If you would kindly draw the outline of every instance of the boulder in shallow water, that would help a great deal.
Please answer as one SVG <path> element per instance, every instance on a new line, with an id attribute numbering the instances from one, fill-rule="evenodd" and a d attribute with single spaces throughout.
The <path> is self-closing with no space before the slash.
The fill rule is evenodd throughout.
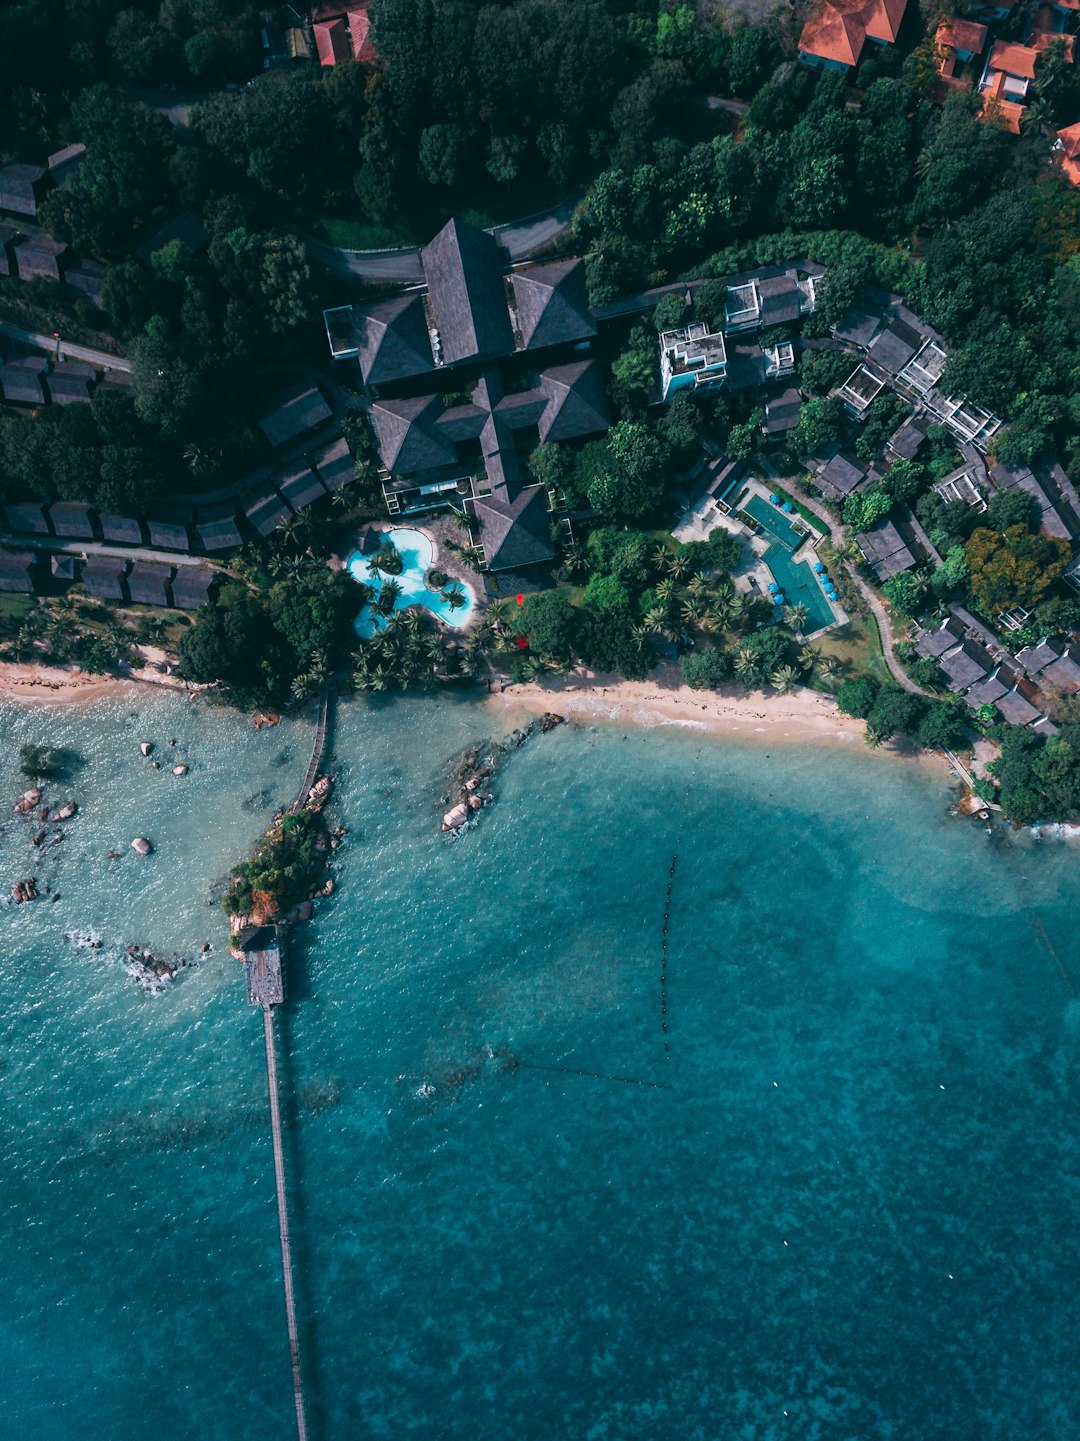
<path id="1" fill-rule="evenodd" d="M 145 741 L 140 744 L 139 748 L 143 757 L 148 757 L 153 750 L 153 743 Z"/>
<path id="2" fill-rule="evenodd" d="M 183 776 L 187 775 L 189 769 L 187 765 L 181 764 L 173 767 L 171 772 L 175 776 Z"/>
<path id="3" fill-rule="evenodd" d="M 467 804 L 460 803 L 444 814 L 442 822 L 443 831 L 455 829 L 465 823 L 469 817 L 469 810 Z"/>
<path id="4" fill-rule="evenodd" d="M 26 813 L 34 809 L 41 801 L 42 793 L 39 787 L 32 787 L 23 793 L 14 808 L 15 813 Z"/>
<path id="5" fill-rule="evenodd" d="M 131 843 L 131 847 L 135 852 L 141 856 L 147 856 L 151 853 L 152 849 L 151 843 L 145 837 L 135 837 Z"/>
<path id="6" fill-rule="evenodd" d="M 78 808 L 77 803 L 69 801 L 57 811 L 53 817 L 54 821 L 65 821 L 76 815 Z"/>
<path id="7" fill-rule="evenodd" d="M 15 883 L 11 888 L 11 895 L 16 904 L 38 899 L 38 892 L 35 878 L 31 877 Z"/>

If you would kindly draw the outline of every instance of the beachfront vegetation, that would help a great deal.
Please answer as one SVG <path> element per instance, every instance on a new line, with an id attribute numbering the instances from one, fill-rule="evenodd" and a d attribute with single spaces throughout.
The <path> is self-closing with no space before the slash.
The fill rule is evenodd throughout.
<path id="1" fill-rule="evenodd" d="M 240 865 L 237 874 L 223 896 L 222 907 L 229 916 L 249 916 L 255 913 L 267 920 L 282 916 L 290 907 L 307 898 L 314 882 L 325 864 L 325 840 L 323 820 L 318 812 L 302 809 L 281 816 L 260 841 L 252 857 Z"/>

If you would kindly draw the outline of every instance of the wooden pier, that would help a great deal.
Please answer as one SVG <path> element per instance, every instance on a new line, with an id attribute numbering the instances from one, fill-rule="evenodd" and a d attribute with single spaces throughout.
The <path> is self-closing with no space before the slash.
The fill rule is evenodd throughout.
<path id="1" fill-rule="evenodd" d="M 311 756 L 303 784 L 297 799 L 291 808 L 294 812 L 300 810 L 307 802 L 322 760 L 327 731 L 329 711 L 330 691 L 328 687 L 324 687 L 320 699 L 316 731 Z"/>

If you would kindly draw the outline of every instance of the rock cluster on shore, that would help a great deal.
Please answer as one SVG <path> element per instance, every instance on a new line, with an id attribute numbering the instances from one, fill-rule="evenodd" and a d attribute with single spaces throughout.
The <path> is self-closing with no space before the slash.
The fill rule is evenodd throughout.
<path id="1" fill-rule="evenodd" d="M 38 899 L 39 895 L 35 877 L 30 877 L 14 884 L 11 888 L 11 897 L 17 904 Z"/>
<path id="2" fill-rule="evenodd" d="M 467 749 L 454 763 L 450 776 L 450 790 L 442 799 L 449 807 L 442 816 L 441 830 L 456 838 L 482 810 L 493 802 L 494 794 L 490 784 L 498 773 L 506 756 L 523 745 L 535 734 L 542 734 L 565 722 L 565 717 L 549 711 L 544 716 L 513 732 L 503 740 L 485 742 Z"/>
<path id="3" fill-rule="evenodd" d="M 12 808 L 14 814 L 39 823 L 38 828 L 30 836 L 30 846 L 38 851 L 51 849 L 62 843 L 66 834 L 58 823 L 70 820 L 78 813 L 78 804 L 70 799 L 53 811 L 49 803 L 43 803 L 43 793 L 41 787 L 33 786 L 23 792 Z M 16 882 L 11 888 L 11 897 L 17 903 L 39 899 L 39 894 L 33 877 Z M 55 894 L 53 900 L 59 900 L 59 894 Z M 46 885 L 45 894 L 50 889 Z"/>

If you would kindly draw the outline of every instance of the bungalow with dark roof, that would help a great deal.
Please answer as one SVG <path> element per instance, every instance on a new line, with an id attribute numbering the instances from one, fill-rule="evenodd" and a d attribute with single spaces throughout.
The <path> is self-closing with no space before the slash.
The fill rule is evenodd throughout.
<path id="1" fill-rule="evenodd" d="M 137 545 L 143 545 L 145 540 L 141 520 L 109 513 L 101 513 L 99 519 L 104 542 Z"/>
<path id="2" fill-rule="evenodd" d="M 245 504 L 245 514 L 250 525 L 264 538 L 290 517 L 291 511 L 274 489 L 268 489 L 257 493 Z"/>
<path id="3" fill-rule="evenodd" d="M 192 547 L 188 528 L 189 517 L 187 513 L 177 511 L 171 514 L 163 512 L 159 518 L 151 518 L 146 522 L 151 548 L 173 550 L 188 553 Z"/>
<path id="4" fill-rule="evenodd" d="M 311 459 L 321 481 L 328 492 L 334 493 L 356 478 L 356 464 L 346 440 L 342 436 L 312 452 Z"/>
<path id="5" fill-rule="evenodd" d="M 938 629 L 921 634 L 916 643 L 916 649 L 924 656 L 937 658 L 961 642 L 965 636 L 964 625 L 955 617 L 950 615 Z"/>
<path id="6" fill-rule="evenodd" d="M 57 537 L 67 539 L 94 539 L 96 535 L 95 519 L 93 506 L 87 503 L 75 502 L 57 502 L 49 506 L 49 517 L 53 532 Z"/>
<path id="7" fill-rule="evenodd" d="M 1011 725 L 1029 725 L 1039 720 L 1041 712 L 1016 689 L 994 701 L 1002 718 Z"/>
<path id="8" fill-rule="evenodd" d="M 977 643 L 966 639 L 957 646 L 938 657 L 938 664 L 947 677 L 950 691 L 960 692 L 984 678 L 995 666 L 990 653 Z"/>
<path id="9" fill-rule="evenodd" d="M 838 451 L 817 470 L 816 482 L 827 498 L 835 500 L 848 496 L 866 479 L 868 471 L 867 466 L 851 454 L 843 451 Z"/>
<path id="10" fill-rule="evenodd" d="M 357 357 L 365 386 L 377 393 L 379 387 L 430 372 L 434 367 L 423 298 L 415 293 L 372 304 L 364 309 L 354 306 L 325 312 L 324 317 L 334 359 Z M 337 318 L 347 312 L 348 321 L 337 325 Z"/>
<path id="11" fill-rule="evenodd" d="M 85 161 L 87 152 L 85 144 L 76 142 L 48 155 L 48 173 L 53 182 L 62 189 L 67 188 Z"/>
<path id="12" fill-rule="evenodd" d="M 819 68 L 847 70 L 857 65 L 867 44 L 883 46 L 895 43 L 906 11 L 907 0 L 825 0 L 818 13 L 804 25 L 798 44 L 800 62 Z"/>
<path id="13" fill-rule="evenodd" d="M 96 598 L 126 601 L 128 597 L 126 586 L 127 562 L 114 557 L 92 554 L 87 559 L 83 569 L 81 580 L 87 594 Z"/>
<path id="14" fill-rule="evenodd" d="M 166 564 L 141 560 L 137 560 L 133 563 L 128 580 L 129 594 L 132 602 L 162 607 L 167 607 L 172 603 L 168 584 L 174 572 L 174 568 Z"/>
<path id="15" fill-rule="evenodd" d="M 552 539 L 553 519 L 546 490 L 540 486 L 531 486 L 523 489 L 511 498 L 507 490 L 487 496 L 477 496 L 471 503 L 472 511 L 481 524 L 482 547 L 487 568 L 493 571 L 522 569 L 538 564 L 550 562 L 557 553 Z"/>
<path id="16" fill-rule="evenodd" d="M 332 66 L 345 62 L 372 63 L 378 58 L 370 36 L 370 21 L 367 4 L 357 0 L 347 0 L 336 4 L 331 1 L 315 7 L 310 13 L 316 52 L 321 66 Z"/>
<path id="17" fill-rule="evenodd" d="M 46 397 L 43 381 L 44 372 L 48 363 L 46 357 L 26 356 L 8 360 L 0 370 L 0 386 L 5 402 L 34 406 L 44 405 Z"/>
<path id="18" fill-rule="evenodd" d="M 0 210 L 34 219 L 40 203 L 53 187 L 53 181 L 43 166 L 16 162 L 0 167 Z"/>
<path id="19" fill-rule="evenodd" d="M 893 376 L 898 375 L 912 358 L 923 348 L 926 336 L 903 320 L 894 316 L 871 343 L 868 352 L 869 357 L 874 363 Z"/>
<path id="20" fill-rule="evenodd" d="M 172 603 L 177 608 L 191 610 L 197 609 L 212 598 L 217 584 L 217 575 L 207 568 L 188 564 L 177 566 L 177 571 L 172 583 Z"/>
<path id="21" fill-rule="evenodd" d="M 1048 638 L 1043 638 L 1035 645 L 1027 645 L 1015 654 L 1015 660 L 1021 665 L 1030 677 L 1035 678 L 1048 667 L 1060 659 L 1062 652 Z"/>
<path id="22" fill-rule="evenodd" d="M 313 469 L 307 463 L 301 462 L 273 477 L 273 482 L 282 497 L 294 512 L 298 513 L 307 506 L 326 496 L 327 492 Z"/>
<path id="23" fill-rule="evenodd" d="M 93 367 L 78 362 L 58 361 L 52 364 L 46 376 L 46 386 L 52 404 L 62 406 L 75 403 L 86 403 L 90 402 L 95 372 Z"/>
<path id="24" fill-rule="evenodd" d="M 106 273 L 106 265 L 91 259 L 80 259 L 72 264 L 64 266 L 64 280 L 67 287 L 100 309 L 104 309 L 104 288 Z"/>
<path id="25" fill-rule="evenodd" d="M 202 548 L 209 552 L 237 549 L 242 545 L 243 540 L 237 525 L 236 509 L 234 503 L 225 503 L 215 506 L 200 508 L 197 515 L 196 528 Z"/>
<path id="26" fill-rule="evenodd" d="M 67 245 L 43 233 L 34 233 L 22 236 L 14 242 L 14 246 L 18 275 L 20 279 L 42 278 L 58 281 L 62 280 L 71 256 Z"/>
<path id="27" fill-rule="evenodd" d="M 526 267 L 512 272 L 508 280 L 508 298 L 516 348 L 534 351 L 554 346 L 568 345 L 583 346 L 596 335 L 596 328 L 591 317 L 586 293 L 584 266 L 580 259 L 572 259 Z"/>
<path id="28" fill-rule="evenodd" d="M 799 390 L 792 386 L 782 392 L 766 399 L 763 409 L 762 429 L 768 437 L 777 438 L 786 434 L 797 426 L 799 421 L 803 402 Z"/>
<path id="29" fill-rule="evenodd" d="M 883 582 L 893 575 L 912 568 L 916 563 L 916 558 L 891 520 L 885 519 L 875 524 L 866 532 L 855 536 L 855 543 L 865 559 L 877 575 L 879 580 Z"/>
<path id="30" fill-rule="evenodd" d="M 502 279 L 502 261 L 497 243 L 490 235 L 452 218 L 420 253 L 428 289 L 427 304 L 432 351 L 436 365 L 453 365 L 463 361 L 506 356 L 514 351 L 515 345 Z"/>
<path id="31" fill-rule="evenodd" d="M 1057 690 L 1070 695 L 1076 694 L 1080 689 L 1080 650 L 1070 642 L 1065 648 L 1063 654 L 1043 671 L 1039 680 L 1047 682 Z"/>
<path id="32" fill-rule="evenodd" d="M 887 442 L 887 447 L 893 456 L 913 460 L 927 437 L 932 421 L 923 414 L 916 413 L 907 418 Z"/>
<path id="33" fill-rule="evenodd" d="M 79 557 L 70 553 L 55 553 L 50 556 L 50 572 L 53 580 L 60 584 L 66 585 L 76 581 L 79 567 Z"/>
<path id="34" fill-rule="evenodd" d="M 8 530 L 16 533 L 27 534 L 49 535 L 50 531 L 44 506 L 36 502 L 17 502 L 7 501 L 4 505 L 4 514 Z"/>
<path id="35" fill-rule="evenodd" d="M 32 552 L 0 549 L 0 592 L 22 594 L 32 594 L 35 590 L 34 575 L 37 563 L 37 556 Z"/>
<path id="36" fill-rule="evenodd" d="M 14 246 L 14 242 L 20 233 L 17 227 L 4 222 L 0 222 L 0 275 L 7 276 L 17 275 L 17 264 Z"/>
<path id="37" fill-rule="evenodd" d="M 333 412 L 316 385 L 300 385 L 278 396 L 274 404 L 257 422 L 270 445 L 276 448 L 292 442 L 332 417 Z"/>
<path id="38" fill-rule="evenodd" d="M 1008 692 L 1010 685 L 1005 683 L 999 672 L 998 671 L 969 687 L 964 696 L 964 700 L 974 709 L 987 704 L 993 705 Z"/>

